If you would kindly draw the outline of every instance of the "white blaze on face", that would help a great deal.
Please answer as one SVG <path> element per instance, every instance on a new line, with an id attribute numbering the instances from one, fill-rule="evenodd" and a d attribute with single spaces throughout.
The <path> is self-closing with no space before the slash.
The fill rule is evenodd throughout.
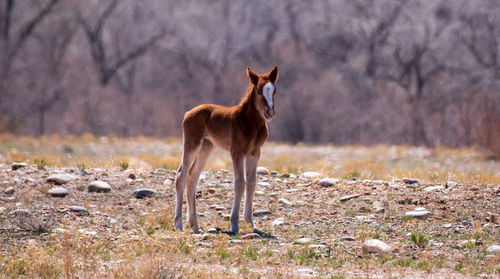
<path id="1" fill-rule="evenodd" d="M 266 100 L 269 107 L 270 108 L 272 109 L 273 107 L 273 101 L 274 85 L 270 82 L 269 82 L 265 84 L 263 88 L 263 94 Z"/>

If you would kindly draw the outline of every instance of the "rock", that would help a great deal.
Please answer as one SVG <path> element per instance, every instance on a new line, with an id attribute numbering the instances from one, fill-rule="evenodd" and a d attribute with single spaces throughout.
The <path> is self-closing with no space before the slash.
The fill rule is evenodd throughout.
<path id="1" fill-rule="evenodd" d="M 443 224 L 443 227 L 446 228 L 451 228 L 452 226 L 453 225 L 449 223 L 447 224 Z"/>
<path id="2" fill-rule="evenodd" d="M 498 245 L 491 245 L 485 250 L 489 253 L 500 253 L 500 246 Z"/>
<path id="3" fill-rule="evenodd" d="M 355 241 L 355 238 L 352 236 L 344 236 L 339 239 L 342 241 Z"/>
<path id="4" fill-rule="evenodd" d="M 435 240 L 429 240 L 429 245 L 432 247 L 437 248 L 441 248 L 445 245 L 443 243 L 434 241 Z"/>
<path id="5" fill-rule="evenodd" d="M 118 223 L 116 219 L 112 218 L 110 218 L 109 221 L 110 224 L 113 225 L 117 224 Z"/>
<path id="6" fill-rule="evenodd" d="M 48 182 L 55 183 L 53 184 L 60 185 L 65 184 L 74 179 L 74 176 L 69 174 L 52 174 L 54 175 L 50 175 L 46 180 Z"/>
<path id="7" fill-rule="evenodd" d="M 267 210 L 256 210 L 253 212 L 253 216 L 260 216 L 272 214 L 271 211 Z"/>
<path id="8" fill-rule="evenodd" d="M 209 229 L 208 228 L 207 233 L 217 233 L 221 232 L 221 229 L 217 227 L 214 227 Z"/>
<path id="9" fill-rule="evenodd" d="M 241 237 L 242 240 L 256 239 L 260 239 L 261 238 L 259 234 L 255 233 L 248 233 L 250 234 L 246 234 L 242 236 Z"/>
<path id="10" fill-rule="evenodd" d="M 371 253 L 386 254 L 391 252 L 392 248 L 387 244 L 380 240 L 376 239 L 368 239 L 363 243 L 362 248 L 363 253 Z"/>
<path id="11" fill-rule="evenodd" d="M 452 187 L 458 185 L 458 183 L 453 181 L 447 181 L 445 185 L 447 188 L 450 187 Z"/>
<path id="12" fill-rule="evenodd" d="M 301 175 L 304 177 L 310 179 L 318 178 L 322 176 L 320 173 L 312 171 L 308 171 L 310 172 L 305 172 Z"/>
<path id="13" fill-rule="evenodd" d="M 0 214 L 4 213 L 6 210 L 6 208 L 4 207 L 0 207 Z"/>
<path id="14" fill-rule="evenodd" d="M 426 217 L 426 216 L 431 214 L 431 212 L 424 209 L 422 210 L 416 210 L 419 209 L 423 209 L 421 208 L 417 208 L 413 211 L 410 211 L 405 213 L 405 217 L 406 216 L 417 218 L 421 218 Z"/>
<path id="15" fill-rule="evenodd" d="M 325 187 L 331 187 L 335 185 L 335 184 L 339 182 L 339 179 L 329 178 L 324 178 L 319 181 L 318 185 Z"/>
<path id="16" fill-rule="evenodd" d="M 276 171 L 271 171 L 270 175 L 276 177 L 274 176 L 278 176 L 278 172 Z"/>
<path id="17" fill-rule="evenodd" d="M 54 197 L 64 197 L 69 194 L 68 190 L 62 187 L 57 187 L 49 190 L 48 193 L 49 194 Z"/>
<path id="18" fill-rule="evenodd" d="M 284 218 L 281 217 L 276 219 L 272 222 L 272 226 L 280 226 L 284 224 Z"/>
<path id="19" fill-rule="evenodd" d="M 12 195 L 15 191 L 16 190 L 12 187 L 9 187 L 5 189 L 4 192 L 4 193 L 8 195 Z"/>
<path id="20" fill-rule="evenodd" d="M 226 209 L 225 207 L 220 205 L 214 204 L 212 206 L 211 204 L 209 208 L 211 209 L 215 209 L 217 211 L 222 211 Z"/>
<path id="21" fill-rule="evenodd" d="M 468 240 L 464 240 L 460 242 L 458 246 L 461 248 L 468 246 L 473 246 L 478 245 L 481 243 L 475 239 L 470 239 Z"/>
<path id="22" fill-rule="evenodd" d="M 70 209 L 71 211 L 76 212 L 85 212 L 88 210 L 85 207 L 81 206 L 71 206 Z"/>
<path id="23" fill-rule="evenodd" d="M 385 209 L 382 202 L 376 201 L 373 204 L 374 212 L 377 213 L 382 213 L 386 210 Z"/>
<path id="24" fill-rule="evenodd" d="M 28 165 L 26 163 L 22 163 L 18 162 L 16 163 L 12 163 L 11 167 L 13 171 L 14 170 L 17 170 L 23 168 L 24 168 Z"/>
<path id="25" fill-rule="evenodd" d="M 427 192 L 440 191 L 444 190 L 446 188 L 440 185 L 436 185 L 438 186 L 432 186 L 424 188 L 423 190 Z"/>
<path id="26" fill-rule="evenodd" d="M 259 186 L 269 188 L 272 186 L 270 183 L 266 182 L 260 182 L 256 184 Z"/>
<path id="27" fill-rule="evenodd" d="M 172 178 L 169 178 L 165 179 L 165 180 L 163 184 L 166 185 L 171 185 L 175 182 L 174 181 Z"/>
<path id="28" fill-rule="evenodd" d="M 258 166 L 256 171 L 258 175 L 267 175 L 269 174 L 269 170 L 267 168 Z"/>
<path id="29" fill-rule="evenodd" d="M 278 201 L 278 203 L 285 205 L 291 205 L 292 203 L 288 200 L 284 198 L 280 198 Z"/>
<path id="30" fill-rule="evenodd" d="M 309 244 L 312 240 L 310 238 L 304 237 L 302 238 L 300 238 L 294 241 L 295 244 Z"/>
<path id="31" fill-rule="evenodd" d="M 111 188 L 109 184 L 103 181 L 92 181 L 88 186 L 88 192 L 104 193 L 112 191 L 111 190 Z"/>
<path id="32" fill-rule="evenodd" d="M 133 191 L 133 194 L 136 198 L 141 199 L 147 197 L 149 197 L 157 193 L 157 191 L 152 189 L 145 188 L 141 188 Z"/>
<path id="33" fill-rule="evenodd" d="M 403 178 L 403 182 L 407 184 L 414 184 L 418 183 L 418 179 L 414 178 Z"/>
<path id="34" fill-rule="evenodd" d="M 228 240 L 228 243 L 231 244 L 241 244 L 242 242 L 242 240 L 238 239 L 232 239 Z"/>
<path id="35" fill-rule="evenodd" d="M 225 221 L 229 221 L 230 219 L 230 215 L 228 214 L 222 214 L 222 219 Z"/>
<path id="36" fill-rule="evenodd" d="M 300 277 L 304 276 L 305 277 L 312 277 L 317 275 L 319 273 L 317 272 L 311 268 L 298 268 L 297 271 L 301 276 Z"/>
<path id="37" fill-rule="evenodd" d="M 354 194 L 352 195 L 348 195 L 344 196 L 339 199 L 341 202 L 356 198 L 360 196 L 360 194 Z"/>
<path id="38" fill-rule="evenodd" d="M 27 209 L 16 209 L 10 212 L 10 214 L 11 216 L 16 217 L 27 217 L 32 215 L 31 211 Z"/>

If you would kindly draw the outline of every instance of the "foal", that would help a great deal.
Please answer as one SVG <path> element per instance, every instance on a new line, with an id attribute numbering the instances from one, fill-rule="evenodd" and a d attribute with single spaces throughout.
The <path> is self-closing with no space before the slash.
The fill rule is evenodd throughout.
<path id="1" fill-rule="evenodd" d="M 194 108 L 186 113 L 182 124 L 183 128 L 183 158 L 176 177 L 176 210 L 174 220 L 176 229 L 183 230 L 182 219 L 182 204 L 184 190 L 187 182 L 188 221 L 195 234 L 200 232 L 195 204 L 197 182 L 204 166 L 215 145 L 230 152 L 233 164 L 235 184 L 235 196 L 230 218 L 231 222 L 231 232 L 236 233 L 239 229 L 239 215 L 240 203 L 245 189 L 244 220 L 255 228 L 252 216 L 252 205 L 256 182 L 256 170 L 260 154 L 260 150 L 268 136 L 268 129 L 266 121 L 271 119 L 275 116 L 274 99 L 276 92 L 275 83 L 278 78 L 278 68 L 274 67 L 269 73 L 260 75 L 247 67 L 247 74 L 250 80 L 250 85 L 246 96 L 236 106 L 228 107 L 210 104 L 204 104 Z"/>

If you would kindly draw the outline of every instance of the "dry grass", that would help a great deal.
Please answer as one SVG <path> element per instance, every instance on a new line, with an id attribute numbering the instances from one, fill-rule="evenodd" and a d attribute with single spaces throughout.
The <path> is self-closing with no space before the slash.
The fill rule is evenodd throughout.
<path id="1" fill-rule="evenodd" d="M 326 145 L 320 146 L 300 144 L 294 146 L 276 143 L 267 143 L 264 148 L 260 164 L 281 173 L 294 173 L 311 170 L 318 171 L 326 175 L 343 178 L 378 179 L 388 180 L 400 177 L 416 177 L 432 183 L 444 183 L 449 180 L 462 183 L 479 184 L 500 184 L 500 162 L 488 159 L 488 155 L 472 148 L 452 149 L 440 147 L 432 149 L 403 146 L 338 146 Z M 131 169 L 141 168 L 146 169 L 162 168 L 172 170 L 177 168 L 182 156 L 181 140 L 172 138 L 160 139 L 141 137 L 137 138 L 97 137 L 90 135 L 61 137 L 56 135 L 37 138 L 0 135 L 0 163 L 25 162 L 33 164 L 42 160 L 47 167 L 77 167 L 92 168 L 101 167 L 108 168 L 120 166 L 120 162 L 126 162 Z M 232 169 L 230 157 L 225 152 L 217 150 L 207 164 L 206 170 Z"/>
<path id="2" fill-rule="evenodd" d="M 0 139 L 0 164 L 23 160 L 33 166 L 13 172 L 6 166 L 0 167 L 0 188 L 12 184 L 16 186 L 15 200 L 5 203 L 6 212 L 16 208 L 40 209 L 44 212 L 57 212 L 57 222 L 49 229 L 35 233 L 21 229 L 6 220 L 8 214 L 0 212 L 0 278 L 282 278 L 299 278 L 309 276 L 323 278 L 395 277 L 399 278 L 414 277 L 474 278 L 483 273 L 493 278 L 500 273 L 498 266 L 499 255 L 489 255 L 484 251 L 488 244 L 498 244 L 498 191 L 500 162 L 485 159 L 483 154 L 473 149 L 431 149 L 402 146 L 322 146 L 270 143 L 264 148 L 260 165 L 279 172 L 277 176 L 259 176 L 259 180 L 267 178 L 272 187 L 259 186 L 255 199 L 256 209 L 270 209 L 269 219 L 255 218 L 258 226 L 275 237 L 234 242 L 252 230 L 241 222 L 241 235 L 213 234 L 203 237 L 173 230 L 174 186 L 163 181 L 173 179 L 181 154 L 181 143 L 179 139 L 162 140 L 149 138 L 123 139 L 112 137 L 101 138 L 88 135 L 64 138 L 53 136 L 35 139 L 2 135 Z M 207 166 L 206 178 L 200 183 L 197 204 L 202 228 L 217 227 L 227 230 L 230 225 L 218 213 L 229 213 L 233 194 L 231 173 L 220 169 L 231 169 L 231 161 L 225 152 L 216 151 Z M 43 182 L 48 175 L 60 171 L 71 172 L 79 178 L 65 185 L 71 194 L 63 199 L 50 197 L 45 193 L 53 185 Z M 367 238 L 377 238 L 390 243 L 395 249 L 394 253 L 386 256 L 362 255 L 359 246 Z M 334 187 L 326 188 L 318 185 L 318 179 L 303 179 L 300 174 L 306 171 L 318 171 L 324 175 L 343 179 Z M 108 181 L 114 190 L 107 194 L 90 194 L 83 190 L 88 182 L 97 179 Z M 414 176 L 422 181 L 418 188 L 407 188 L 401 182 L 396 190 L 374 180 L 391 180 Z M 422 220 L 403 218 L 404 213 L 420 204 L 433 212 L 432 217 Z M 452 180 L 463 184 L 445 193 L 427 193 L 424 187 Z M 131 190 L 141 187 L 151 187 L 159 192 L 154 197 L 140 200 L 131 197 Z M 485 243 L 457 249 L 457 243 L 466 239 L 478 239 Z M 67 211 L 70 205 L 82 205 L 89 210 L 85 215 Z M 386 212 L 377 214 L 372 212 L 372 204 L 375 200 L 383 202 Z M 362 197 L 346 202 L 339 202 L 339 196 L 362 192 Z M 296 244 L 295 239 L 310 236 L 313 246 Z M 271 221 L 282 216 L 286 224 L 272 227 Z M 356 218 L 374 214 L 372 224 Z M 291 207 L 278 203 L 279 197 L 292 201 Z M 223 205 L 227 210 L 217 211 L 209 207 L 213 204 Z M 339 241 L 345 234 L 355 237 L 353 242 Z M 444 243 L 443 248 L 432 248 L 431 241 Z M 286 178 L 280 174 L 297 173 L 299 178 Z M 40 169 L 34 159 L 43 160 L 47 165 Z M 127 182 L 129 173 L 134 173 L 139 179 Z M 130 164 L 125 172 L 120 166 L 120 161 Z M 445 223 L 452 223 L 454 228 L 442 228 Z M 110 217 L 118 220 L 116 225 L 110 224 Z"/>

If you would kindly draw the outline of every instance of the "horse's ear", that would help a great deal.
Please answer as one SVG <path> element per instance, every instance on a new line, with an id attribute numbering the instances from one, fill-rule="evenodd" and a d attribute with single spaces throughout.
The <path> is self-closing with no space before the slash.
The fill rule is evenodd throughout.
<path id="1" fill-rule="evenodd" d="M 269 73 L 269 77 L 271 82 L 275 83 L 277 80 L 279 75 L 278 68 L 276 65 Z"/>
<path id="2" fill-rule="evenodd" d="M 247 74 L 249 78 L 252 83 L 252 84 L 256 85 L 258 84 L 258 80 L 259 78 L 258 74 L 253 71 L 250 67 L 247 67 Z"/>

